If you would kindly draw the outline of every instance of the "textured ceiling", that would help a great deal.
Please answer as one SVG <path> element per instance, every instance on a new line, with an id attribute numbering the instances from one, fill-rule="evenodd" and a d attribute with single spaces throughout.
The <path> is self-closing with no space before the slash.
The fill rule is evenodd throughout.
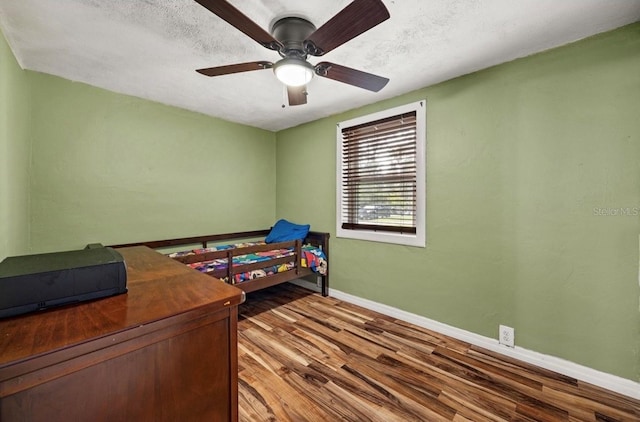
<path id="1" fill-rule="evenodd" d="M 375 93 L 316 76 L 308 86 L 308 104 L 286 108 L 286 91 L 270 69 L 210 78 L 196 73 L 194 69 L 258 60 L 277 61 L 278 54 L 261 46 L 192 0 L 1 0 L 0 5 L 0 26 L 22 68 L 46 73 L 135 96 L 270 130 L 279 130 L 401 94 L 458 76 L 564 44 L 640 20 L 640 0 L 383 0 L 392 18 L 320 58 L 310 57 L 312 65 L 325 60 L 390 78 L 390 82 L 382 91 Z M 318 27 L 349 4 L 350 0 L 231 0 L 232 4 L 267 31 L 275 19 L 291 15 L 306 17 Z"/>

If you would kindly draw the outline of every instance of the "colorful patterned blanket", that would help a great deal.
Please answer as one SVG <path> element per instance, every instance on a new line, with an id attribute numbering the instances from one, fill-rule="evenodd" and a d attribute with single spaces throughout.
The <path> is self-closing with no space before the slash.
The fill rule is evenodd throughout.
<path id="1" fill-rule="evenodd" d="M 295 264 L 293 261 L 278 265 L 269 265 L 270 260 L 294 255 L 294 248 L 288 248 L 248 254 L 233 257 L 233 266 L 238 267 L 242 265 L 264 262 L 266 266 L 261 269 L 234 274 L 231 284 L 235 284 L 289 270 L 294 268 Z M 301 249 L 302 256 L 301 259 L 303 267 L 309 268 L 313 271 L 321 275 L 326 275 L 327 269 L 327 263 L 326 256 L 322 250 L 311 245 L 303 245 Z M 220 245 L 213 247 L 196 249 L 172 253 L 167 256 L 172 258 L 181 256 L 203 254 L 208 252 L 225 250 L 267 244 L 263 242 L 248 242 L 229 245 Z M 226 258 L 222 258 L 213 260 L 188 264 L 192 268 L 205 273 L 214 271 L 227 269 L 228 263 Z M 230 282 L 224 277 L 222 281 Z"/>

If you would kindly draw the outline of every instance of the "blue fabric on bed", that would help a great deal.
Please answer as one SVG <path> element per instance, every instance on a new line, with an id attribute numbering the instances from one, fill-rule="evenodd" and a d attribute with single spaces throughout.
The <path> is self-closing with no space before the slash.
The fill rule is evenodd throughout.
<path id="1" fill-rule="evenodd" d="M 302 240 L 306 237 L 310 229 L 310 224 L 302 225 L 292 223 L 284 219 L 279 219 L 272 228 L 265 240 L 266 243 L 285 242 L 285 241 Z"/>

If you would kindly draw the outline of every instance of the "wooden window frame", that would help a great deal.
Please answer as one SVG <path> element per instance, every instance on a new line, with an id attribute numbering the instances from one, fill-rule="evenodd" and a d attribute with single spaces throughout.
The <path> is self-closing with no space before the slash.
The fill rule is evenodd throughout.
<path id="1" fill-rule="evenodd" d="M 360 117 L 338 123 L 336 132 L 337 146 L 337 186 L 336 229 L 337 237 L 422 247 L 426 247 L 426 99 L 416 102 Z M 416 178 L 415 205 L 415 233 L 391 226 L 362 224 L 362 222 L 346 221 L 347 217 L 343 211 L 343 205 L 347 207 L 343 185 L 345 169 L 343 165 L 343 131 L 352 128 L 407 114 L 415 114 L 416 143 L 415 148 L 416 159 L 415 174 Z"/>

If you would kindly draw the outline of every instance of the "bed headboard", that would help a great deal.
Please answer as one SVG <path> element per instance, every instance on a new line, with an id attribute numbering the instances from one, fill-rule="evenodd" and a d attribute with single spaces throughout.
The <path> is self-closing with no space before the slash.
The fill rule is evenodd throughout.
<path id="1" fill-rule="evenodd" d="M 303 243 L 309 243 L 315 246 L 320 247 L 328 256 L 328 251 L 330 234 L 326 232 L 320 232 L 310 231 L 305 239 L 304 239 Z"/>

